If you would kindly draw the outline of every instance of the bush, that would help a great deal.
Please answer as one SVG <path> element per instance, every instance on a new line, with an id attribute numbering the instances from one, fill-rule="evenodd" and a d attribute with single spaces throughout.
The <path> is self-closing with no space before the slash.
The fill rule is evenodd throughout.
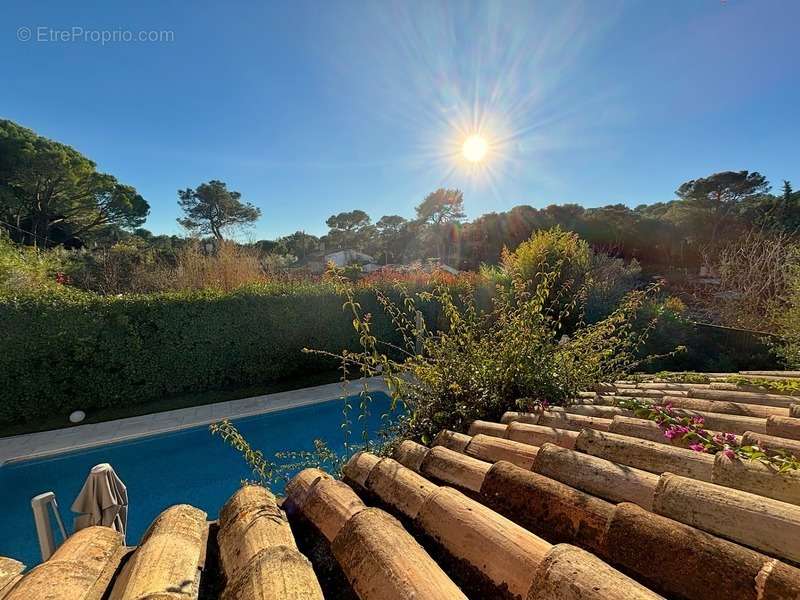
<path id="1" fill-rule="evenodd" d="M 628 263 L 621 259 L 595 252 L 577 234 L 556 228 L 535 232 L 529 240 L 523 242 L 513 251 L 504 250 L 500 267 L 481 266 L 482 277 L 508 290 L 513 281 L 523 282 L 529 291 L 535 289 L 546 275 L 557 272 L 558 276 L 550 285 L 548 303 L 557 310 L 568 309 L 573 314 L 562 323 L 568 330 L 584 318 L 588 322 L 596 322 L 612 313 L 625 295 L 639 285 L 641 276 L 641 266 L 634 260 Z"/>
<path id="2" fill-rule="evenodd" d="M 795 369 L 800 368 L 800 266 L 795 264 L 791 268 L 789 275 L 789 283 L 786 302 L 782 310 L 776 312 L 774 319 L 781 339 L 773 344 L 773 348 L 786 367 Z"/>
<path id="3" fill-rule="evenodd" d="M 261 256 L 257 249 L 226 241 L 214 243 L 214 247 L 206 250 L 199 240 L 189 240 L 180 248 L 157 249 L 140 238 L 131 238 L 108 247 L 74 254 L 70 273 L 73 284 L 78 288 L 103 294 L 142 293 L 214 289 L 225 291 L 231 291 L 244 286 L 266 282 L 269 274 L 277 268 L 275 256 Z"/>
<path id="4" fill-rule="evenodd" d="M 542 273 L 558 272 L 560 281 L 571 280 L 581 281 L 590 268 L 591 252 L 589 245 L 574 232 L 565 231 L 558 227 L 547 230 L 538 230 L 527 240 L 521 243 L 513 252 L 507 250 L 502 257 L 502 264 L 506 271 L 515 272 L 523 281 L 534 281 Z"/>
<path id="5" fill-rule="evenodd" d="M 498 420 L 504 411 L 511 409 L 533 410 L 549 404 L 566 404 L 582 389 L 630 371 L 637 366 L 636 354 L 650 327 L 637 331 L 633 326 L 637 314 L 656 289 L 630 292 L 608 317 L 590 326 L 580 322 L 569 338 L 562 335 L 561 321 L 567 314 L 551 306 L 564 300 L 558 297 L 551 301 L 551 287 L 560 279 L 563 261 L 555 260 L 552 270 L 543 274 L 535 285 L 514 269 L 506 292 L 497 294 L 488 310 L 481 310 L 476 303 L 480 298 L 472 281 L 459 287 L 445 284 L 446 276 L 434 282 L 433 290 L 414 293 L 401 292 L 399 299 L 389 297 L 383 290 L 353 283 L 342 268 L 332 270 L 331 279 L 345 299 L 344 305 L 358 335 L 358 351 L 349 346 L 337 352 L 317 347 L 310 354 L 339 360 L 341 369 L 365 377 L 382 375 L 388 386 L 393 400 L 390 414 L 380 415 L 387 423 L 376 440 L 371 440 L 365 425 L 371 410 L 371 396 L 365 384 L 357 401 L 345 401 L 343 406 L 344 456 L 333 455 L 325 440 L 315 440 L 315 452 L 287 453 L 302 460 L 291 464 L 253 449 L 233 424 L 227 421 L 211 426 L 211 430 L 240 453 L 259 482 L 267 486 L 300 465 L 336 469 L 356 451 L 363 449 L 384 453 L 400 440 L 413 439 L 427 444 L 442 430 L 464 431 L 476 419 Z M 393 325 L 393 331 L 377 326 L 376 313 L 368 308 L 364 291 L 372 292 Z M 420 306 L 437 306 L 441 321 L 433 330 L 418 318 Z M 356 425 L 361 429 L 361 441 L 351 441 Z M 388 347 L 398 349 L 394 357 L 385 351 Z"/>
<path id="6" fill-rule="evenodd" d="M 605 254 L 593 252 L 591 258 L 591 266 L 588 276 L 586 296 L 585 317 L 588 322 L 596 322 L 611 313 L 617 307 L 624 296 L 639 285 L 641 278 L 641 267 L 635 259 L 627 263 L 623 259 L 611 257 Z"/>
<path id="7" fill-rule="evenodd" d="M 640 350 L 640 358 L 651 357 L 643 366 L 643 370 L 652 373 L 663 371 L 733 372 L 750 369 L 776 369 L 778 365 L 768 346 L 758 334 L 695 323 L 686 317 L 684 304 L 677 298 L 670 297 L 647 304 L 637 328 L 657 317 L 657 323 L 650 333 L 647 341 Z M 675 352 L 676 347 L 681 351 Z"/>
<path id="8" fill-rule="evenodd" d="M 16 290 L 31 291 L 44 288 L 55 288 L 58 284 L 58 280 L 64 277 L 59 275 L 64 266 L 63 254 L 55 251 L 44 251 L 29 247 L 19 246 L 13 243 L 4 232 L 0 229 L 0 292 Z"/>
<path id="9" fill-rule="evenodd" d="M 565 290 L 572 290 L 573 294 L 583 287 L 590 269 L 592 252 L 587 243 L 574 232 L 568 232 L 556 227 L 551 229 L 536 231 L 529 240 L 522 242 L 514 251 L 504 250 L 501 259 L 502 270 L 509 282 L 524 283 L 529 291 L 536 289 L 547 275 L 557 274 L 550 288 L 550 294 L 560 294 Z"/>
<path id="10" fill-rule="evenodd" d="M 146 402 L 170 395 L 270 382 L 336 366 L 329 358 L 302 353 L 304 346 L 335 351 L 357 345 L 357 337 L 349 319 L 342 313 L 342 301 L 330 284 L 283 282 L 241 288 L 233 292 L 209 291 L 117 296 L 101 296 L 60 286 L 32 293 L 0 294 L 0 329 L 3 333 L 3 347 L 0 353 L 0 421 L 30 419 L 55 412 L 66 414 L 73 410 Z M 374 315 L 374 326 L 388 341 L 393 339 L 390 325 L 374 295 L 360 289 L 363 306 Z M 432 322 L 436 315 L 423 305 L 427 318 Z"/>
<path id="11" fill-rule="evenodd" d="M 719 278 L 719 285 L 712 297 L 698 299 L 717 322 L 723 325 L 771 333 L 779 332 L 785 322 L 785 310 L 792 292 L 792 277 L 800 271 L 800 246 L 795 238 L 787 234 L 766 233 L 759 231 L 751 231 L 719 248 L 717 261 L 712 265 L 712 272 L 717 271 Z"/>
<path id="12" fill-rule="evenodd" d="M 506 291 L 495 297 L 489 310 L 481 310 L 475 303 L 475 290 L 471 288 L 459 295 L 440 285 L 432 291 L 404 298 L 400 305 L 384 299 L 383 304 L 404 341 L 404 360 L 397 361 L 383 355 L 379 342 L 381 337 L 344 276 L 339 281 L 348 301 L 362 347 L 360 353 L 346 352 L 340 356 L 342 364 L 358 368 L 361 375 L 383 374 L 395 400 L 406 405 L 406 416 L 397 426 L 399 438 L 411 438 L 427 443 L 442 429 L 462 431 L 475 419 L 497 420 L 504 411 L 517 408 L 527 410 L 542 404 L 562 404 L 593 384 L 628 372 L 638 365 L 636 355 L 650 328 L 633 328 L 637 313 L 654 293 L 654 289 L 635 291 L 628 294 L 609 316 L 591 325 L 580 323 L 573 327 L 568 337 L 563 335 L 563 320 L 570 315 L 558 307 L 565 301 L 563 296 L 551 293 L 554 285 L 564 285 L 561 270 L 566 262 L 556 259 L 551 270 L 542 274 L 535 286 L 521 270 L 508 271 L 512 278 Z M 422 300 L 437 305 L 444 321 L 438 330 L 432 331 L 414 320 L 415 309 Z"/>

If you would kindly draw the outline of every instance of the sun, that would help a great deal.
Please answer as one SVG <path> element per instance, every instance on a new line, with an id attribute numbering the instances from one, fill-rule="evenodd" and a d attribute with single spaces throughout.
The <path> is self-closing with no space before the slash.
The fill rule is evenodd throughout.
<path id="1" fill-rule="evenodd" d="M 476 163 L 480 162 L 485 158 L 488 151 L 488 144 L 485 138 L 477 134 L 475 134 L 470 136 L 463 142 L 462 153 L 465 159 L 470 162 Z"/>

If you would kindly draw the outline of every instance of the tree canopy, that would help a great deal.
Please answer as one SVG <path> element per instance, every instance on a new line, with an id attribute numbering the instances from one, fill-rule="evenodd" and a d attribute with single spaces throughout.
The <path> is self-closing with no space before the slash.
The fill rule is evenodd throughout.
<path id="1" fill-rule="evenodd" d="M 179 199 L 178 204 L 187 215 L 183 218 L 177 218 L 178 223 L 190 231 L 202 234 L 211 234 L 218 240 L 223 240 L 223 231 L 229 228 L 237 226 L 245 226 L 253 223 L 261 217 L 261 210 L 250 203 L 241 201 L 241 194 L 236 191 L 228 190 L 226 183 L 216 180 L 212 180 L 207 183 L 203 183 L 195 189 L 189 188 L 178 191 Z"/>
<path id="2" fill-rule="evenodd" d="M 98 172 L 94 163 L 73 148 L 41 136 L 8 120 L 0 120 L 0 217 L 14 239 L 32 245 L 50 246 L 83 236 L 106 226 L 134 228 L 143 224 L 149 211 L 149 205 L 134 187 L 120 183 L 111 175 Z"/>
<path id="3" fill-rule="evenodd" d="M 328 234 L 324 238 L 327 250 L 352 248 L 356 249 L 363 249 L 368 246 L 375 229 L 368 214 L 364 210 L 357 209 L 347 212 L 342 212 L 331 216 L 325 221 L 330 229 Z"/>
<path id="4" fill-rule="evenodd" d="M 427 196 L 420 205 L 415 208 L 417 217 L 420 222 L 435 225 L 440 225 L 446 223 L 459 222 L 465 218 L 463 202 L 463 194 L 460 190 L 439 188 Z"/>
<path id="5" fill-rule="evenodd" d="M 366 210 L 356 209 L 330 215 L 325 221 L 330 230 L 321 238 L 299 231 L 275 240 L 262 240 L 256 244 L 261 252 L 304 259 L 317 252 L 349 248 L 370 254 L 384 264 L 436 257 L 450 265 L 464 269 L 476 269 L 483 263 L 496 263 L 504 247 L 514 249 L 536 231 L 557 226 L 582 236 L 594 249 L 616 257 L 637 259 L 645 269 L 695 268 L 719 248 L 752 230 L 800 238 L 800 193 L 784 180 L 777 193 L 772 193 L 769 181 L 757 171 L 721 171 L 684 182 L 677 187 L 674 198 L 648 205 L 631 202 L 588 208 L 575 203 L 537 207 L 522 204 L 504 212 L 491 212 L 466 222 L 463 193 L 457 189 L 438 188 L 416 205 L 414 219 L 395 214 L 383 215 L 374 224 Z M 82 246 L 86 241 L 104 247 L 135 237 L 150 246 L 162 246 L 169 251 L 179 244 L 176 237 L 154 236 L 142 228 L 150 207 L 135 188 L 97 170 L 95 163 L 72 147 L 41 136 L 9 120 L 0 120 L 0 225 L 15 242 L 41 246 Z M 216 179 L 192 189 L 178 190 L 179 204 L 185 215 L 177 221 L 193 232 L 222 239 L 226 229 L 253 223 L 261 216 L 261 210 Z"/>
<path id="6" fill-rule="evenodd" d="M 686 219 L 695 220 L 699 219 L 710 225 L 709 237 L 715 242 L 719 230 L 728 226 L 736 217 L 736 212 L 742 204 L 769 192 L 770 186 L 765 177 L 758 172 L 740 171 L 726 171 L 713 174 L 707 177 L 684 182 L 676 191 L 676 195 L 682 202 L 681 208 Z"/>

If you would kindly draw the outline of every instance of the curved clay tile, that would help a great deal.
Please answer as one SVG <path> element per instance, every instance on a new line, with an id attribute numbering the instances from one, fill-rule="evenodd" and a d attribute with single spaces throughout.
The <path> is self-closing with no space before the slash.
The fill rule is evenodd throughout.
<path id="1" fill-rule="evenodd" d="M 107 527 L 93 526 L 79 531 L 68 538 L 47 561 L 34 568 L 17 583 L 3 600 L 97 600 L 101 599 L 125 552 L 121 534 Z"/>
<path id="2" fill-rule="evenodd" d="M 655 496 L 653 512 L 762 551 L 768 554 L 800 563 L 800 507 L 757 495 L 667 473 L 661 477 Z"/>
<path id="3" fill-rule="evenodd" d="M 462 592 L 396 519 L 383 511 L 375 508 L 369 508 L 353 516 L 333 541 L 331 551 L 361 600 L 413 600 L 417 599 L 436 600 L 468 600 Z"/>
<path id="4" fill-rule="evenodd" d="M 13 559 L 4 557 L 0 557 L 0 600 L 2 600 L 11 589 L 21 578 L 21 574 L 26 566 L 22 563 Z"/>
<path id="5" fill-rule="evenodd" d="M 200 573 L 206 547 L 208 528 L 205 512 L 188 505 L 176 505 L 166 510 L 159 515 L 144 535 L 140 545 L 123 568 L 121 573 L 114 585 L 110 600 L 141 600 L 148 598 L 187 600 L 197 598 Z"/>
<path id="6" fill-rule="evenodd" d="M 635 438 L 600 431 L 584 429 L 576 440 L 575 449 L 581 452 L 657 474 L 668 472 L 706 481 L 711 481 L 714 459 L 712 455 Z"/>
<path id="7" fill-rule="evenodd" d="M 220 512 L 220 528 L 217 538 L 221 561 L 227 582 L 222 598 L 226 600 L 276 600 L 292 598 L 298 600 L 323 600 L 322 592 L 310 562 L 298 550 L 286 516 L 278 506 L 274 495 L 261 486 L 249 485 L 241 488 L 229 499 Z"/>

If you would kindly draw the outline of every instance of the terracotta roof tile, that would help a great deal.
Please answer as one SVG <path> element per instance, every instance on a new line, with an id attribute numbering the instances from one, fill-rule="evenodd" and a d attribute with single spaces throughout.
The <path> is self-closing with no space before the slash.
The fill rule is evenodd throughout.
<path id="1" fill-rule="evenodd" d="M 800 476 L 794 471 L 779 473 L 764 464 L 692 452 L 665 438 L 658 425 L 613 405 L 622 396 L 668 401 L 682 414 L 703 416 L 709 428 L 742 434 L 742 442 L 800 455 L 800 418 L 789 416 L 797 398 L 715 381 L 710 384 L 629 381 L 603 384 L 578 396 L 573 404 L 536 413 L 507 412 L 500 423 L 476 420 L 466 433 L 442 431 L 429 448 L 408 440 L 397 445 L 395 460 L 361 452 L 344 466 L 342 482 L 317 469 L 305 469 L 289 482 L 282 507 L 270 492 L 258 486 L 244 486 L 221 508 L 219 524 L 208 524 L 205 513 L 184 504 L 168 509 L 155 520 L 137 548 L 124 548 L 120 536 L 108 528 L 90 527 L 70 537 L 49 560 L 21 577 L 22 564 L 0 557 L 0 599 L 197 599 L 200 588 L 222 590 L 211 597 L 227 600 L 328 599 L 393 600 L 471 598 L 594 600 L 613 598 L 643 600 L 665 596 L 695 600 L 771 600 L 800 598 L 800 554 Z M 217 578 L 219 585 L 203 588 L 202 583 Z"/>
<path id="2" fill-rule="evenodd" d="M 24 576 L 6 595 L 4 600 L 53 600 L 60 599 L 100 600 L 104 595 L 111 579 L 124 555 L 124 549 L 121 535 L 112 529 L 98 526 L 84 529 L 72 535 L 59 547 L 49 560 L 37 566 Z"/>
<path id="3" fill-rule="evenodd" d="M 114 584 L 109 600 L 142 600 L 155 597 L 167 599 L 171 598 L 180 599 L 196 598 L 199 590 L 199 579 L 206 547 L 208 528 L 205 512 L 188 505 L 176 505 L 166 510 L 159 515 L 144 535 L 140 545 L 133 553 L 122 569 Z"/>
<path id="4" fill-rule="evenodd" d="M 14 585 L 18 582 L 25 567 L 24 563 L 8 558 L 0 557 L 0 600 L 2 600 Z"/>

